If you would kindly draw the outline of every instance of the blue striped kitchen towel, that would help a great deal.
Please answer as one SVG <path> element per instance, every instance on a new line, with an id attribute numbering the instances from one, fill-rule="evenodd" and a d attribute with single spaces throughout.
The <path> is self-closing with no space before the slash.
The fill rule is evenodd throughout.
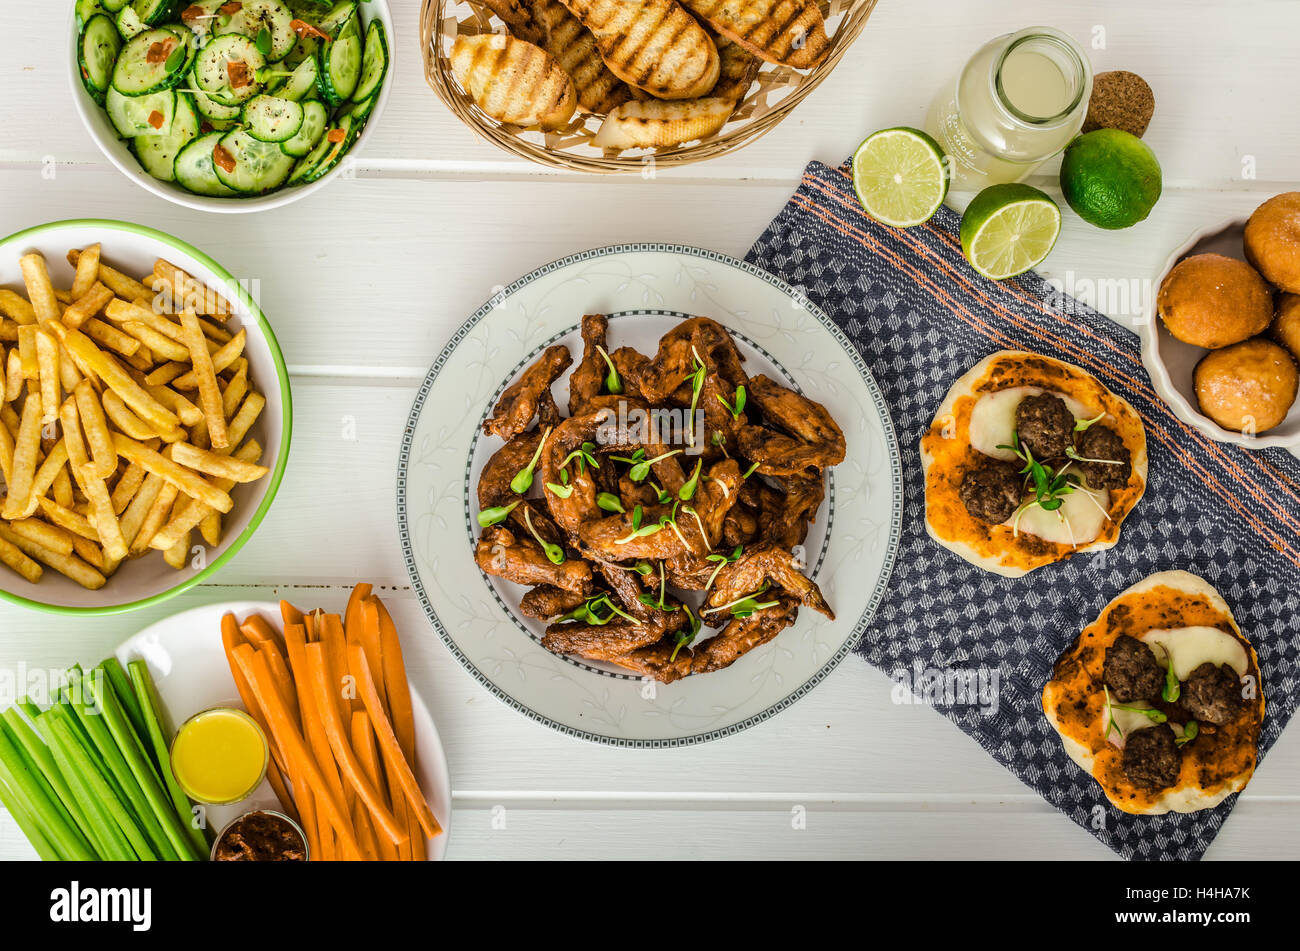
<path id="1" fill-rule="evenodd" d="M 1260 743 L 1261 759 L 1297 708 L 1299 645 L 1295 619 L 1300 612 L 1300 463 L 1283 450 L 1251 451 L 1211 441 L 1180 422 L 1154 391 L 1142 364 L 1137 337 L 1031 273 L 999 284 L 981 277 L 964 261 L 958 238 L 958 216 L 945 207 L 925 226 L 902 230 L 880 226 L 865 215 L 854 193 L 848 168 L 812 163 L 789 203 L 752 247 L 747 259 L 801 288 L 854 340 L 886 396 L 902 448 L 905 498 L 902 543 L 887 597 L 856 650 L 885 673 L 932 668 L 997 668 L 1001 683 L 996 713 L 971 706 L 939 709 L 1027 785 L 1126 859 L 1200 859 L 1235 804 L 1235 795 L 1216 808 L 1189 815 L 1132 816 L 1112 808 L 1096 783 L 1070 760 L 1041 710 L 1040 693 L 1058 656 L 1114 595 L 1155 571 L 1180 568 L 1202 575 L 1222 592 L 1258 653 L 1267 705 Z M 1134 406 L 1146 424 L 1151 472 L 1145 497 L 1127 521 L 1118 547 L 1103 554 L 1080 556 L 1014 581 L 983 572 L 937 546 L 926 534 L 919 441 L 951 383 L 978 360 L 1003 348 L 1033 350 L 1081 366 Z"/>

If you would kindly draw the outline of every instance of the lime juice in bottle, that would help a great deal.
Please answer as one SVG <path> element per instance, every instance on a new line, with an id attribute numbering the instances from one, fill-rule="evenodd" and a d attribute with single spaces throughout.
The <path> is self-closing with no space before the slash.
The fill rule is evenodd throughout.
<path id="1" fill-rule="evenodd" d="M 1061 151 L 1078 133 L 1085 117 L 1092 86 L 1092 71 L 1085 51 L 1069 36 L 1051 28 L 1035 27 L 995 38 L 976 52 L 951 84 L 942 89 L 931 105 L 926 128 L 952 160 L 952 189 L 975 191 L 990 185 L 1020 181 L 1044 161 Z"/>

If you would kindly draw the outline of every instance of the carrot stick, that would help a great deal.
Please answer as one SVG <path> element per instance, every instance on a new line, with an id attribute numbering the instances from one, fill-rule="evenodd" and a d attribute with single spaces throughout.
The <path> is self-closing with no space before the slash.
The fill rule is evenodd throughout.
<path id="1" fill-rule="evenodd" d="M 234 616 L 228 613 L 223 616 L 221 623 L 223 647 L 237 691 L 246 710 L 268 738 L 273 764 L 288 772 L 288 763 L 282 750 L 267 727 L 266 721 L 260 705 L 253 693 L 235 656 L 235 649 L 245 642 L 242 633 Z M 289 805 L 281 796 L 282 804 Z M 278 796 L 281 790 L 275 789 Z"/>
<path id="2" fill-rule="evenodd" d="M 385 805 L 392 805 L 381 775 L 382 770 L 368 717 L 364 710 L 353 712 L 351 724 L 351 739 L 353 748 L 369 780 L 374 783 L 383 798 Z M 400 857 L 401 846 L 396 846 L 381 838 L 378 842 L 379 857 L 385 861 L 397 861 Z M 403 827 L 407 826 L 404 815 L 394 810 L 395 817 Z"/>
<path id="3" fill-rule="evenodd" d="M 278 695 L 264 655 L 257 652 L 249 645 L 240 645 L 235 653 L 255 694 L 262 699 L 267 717 L 273 731 L 290 756 L 295 765 L 295 774 L 303 776 L 307 784 L 316 794 L 321 811 L 334 826 L 341 840 L 345 855 L 360 856 L 359 846 L 349 828 L 342 803 L 331 794 L 319 765 L 308 750 L 302 737 L 290 722 L 287 710 Z"/>
<path id="4" fill-rule="evenodd" d="M 379 614 L 379 599 L 371 597 L 366 599 L 358 606 L 359 628 L 355 642 L 362 647 L 369 667 L 381 675 L 376 685 L 382 703 L 388 709 L 387 691 L 383 676 L 381 637 Z M 350 636 L 349 647 L 354 641 Z M 355 678 L 357 672 L 352 672 Z"/>
<path id="5" fill-rule="evenodd" d="M 393 729 L 405 757 L 413 768 L 416 762 L 413 715 L 409 684 L 401 647 L 395 625 L 381 600 L 373 598 L 378 617 L 381 648 L 380 653 L 383 663 L 382 678 L 385 684 L 385 697 L 391 713 Z"/>
<path id="6" fill-rule="evenodd" d="M 280 802 L 286 814 L 301 825 L 302 823 L 294 800 L 290 794 L 280 770 L 276 763 L 274 758 L 268 763 L 267 774 L 267 779 Z"/>
<path id="7" fill-rule="evenodd" d="M 441 827 L 424 799 L 416 779 L 408 762 L 404 757 L 390 722 L 380 702 L 377 690 L 363 654 L 359 648 L 352 648 L 351 662 L 359 672 L 358 688 L 380 746 L 387 769 L 397 774 L 407 798 L 427 836 L 431 838 L 441 834 Z"/>
<path id="8" fill-rule="evenodd" d="M 307 837 L 310 859 L 320 860 L 324 858 L 320 850 L 320 835 L 316 819 L 316 798 L 313 792 L 309 788 L 304 790 L 296 802 L 300 813 L 299 823 L 302 827 Z"/>
<path id="9" fill-rule="evenodd" d="M 349 723 L 353 710 L 361 708 L 360 702 L 356 698 L 355 688 L 348 690 L 345 678 L 349 673 L 347 657 L 347 641 L 340 615 L 326 614 L 320 618 L 320 642 L 324 649 L 324 660 L 338 709 L 341 723 Z"/>
<path id="10" fill-rule="evenodd" d="M 358 630 L 360 623 L 360 608 L 362 601 L 370 596 L 373 590 L 370 584 L 358 583 L 354 588 L 350 596 L 344 615 L 344 621 L 348 639 L 350 643 L 354 636 L 354 631 Z"/>
<path id="11" fill-rule="evenodd" d="M 290 624 L 302 624 L 304 619 L 303 613 L 286 600 L 281 600 L 280 605 L 283 622 L 286 626 Z"/>
<path id="12" fill-rule="evenodd" d="M 378 597 L 368 597 L 359 606 L 363 634 L 359 637 L 370 669 L 384 672 L 376 686 L 381 700 L 394 724 L 403 754 L 409 763 L 415 763 L 413 730 L 409 693 L 400 646 L 392 620 Z M 406 822 L 410 844 L 402 847 L 399 858 L 404 861 L 423 860 L 425 839 L 416 817 L 407 807 L 398 777 L 390 770 L 385 775 L 395 814 Z M 396 685 L 390 687 L 386 682 L 391 676 L 396 678 Z M 403 716 L 396 716 L 393 707 L 396 703 Z M 396 729 L 399 722 L 410 728 Z M 359 673 L 352 671 L 355 679 Z"/>
<path id="13" fill-rule="evenodd" d="M 260 647 L 268 643 L 274 644 L 277 648 L 282 647 L 281 637 L 265 619 L 259 615 L 254 614 L 247 617 L 240 626 L 241 630 L 250 643 Z"/>
<path id="14" fill-rule="evenodd" d="M 378 830 L 396 844 L 407 838 L 406 830 L 400 826 L 384 803 L 374 784 L 367 778 L 346 738 L 338 711 L 330 696 L 330 682 L 327 670 L 324 644 L 306 645 L 306 657 L 316 709 L 322 712 L 325 731 L 341 772 L 370 811 Z"/>
<path id="15" fill-rule="evenodd" d="M 329 790 L 350 810 L 350 799 L 345 793 L 345 787 L 341 780 L 309 685 L 310 681 L 305 653 L 305 630 L 302 624 L 290 624 L 285 626 L 286 644 L 292 667 L 295 672 L 294 685 L 297 692 L 303 730 L 311 750 L 329 786 Z M 326 854 L 330 851 L 325 842 L 327 829 L 322 826 L 321 835 Z"/>

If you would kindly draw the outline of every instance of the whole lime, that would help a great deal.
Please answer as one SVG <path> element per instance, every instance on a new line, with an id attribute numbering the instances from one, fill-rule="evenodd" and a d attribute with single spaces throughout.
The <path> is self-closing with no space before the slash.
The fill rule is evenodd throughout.
<path id="1" fill-rule="evenodd" d="M 1103 229 L 1116 230 L 1130 227 L 1147 218 L 1161 195 L 1162 175 L 1160 164 L 1151 148 L 1133 134 L 1117 129 L 1101 129 L 1079 136 L 1065 150 L 1060 172 L 1060 184 L 1067 203 L 1084 220 Z"/>

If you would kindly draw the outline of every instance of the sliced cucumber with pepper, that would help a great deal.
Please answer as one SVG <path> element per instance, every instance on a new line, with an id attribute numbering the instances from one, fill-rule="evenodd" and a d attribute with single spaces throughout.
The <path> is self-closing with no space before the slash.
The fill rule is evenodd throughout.
<path id="1" fill-rule="evenodd" d="M 297 101 L 310 97 L 316 92 L 318 69 L 315 56 L 304 60 L 295 67 L 288 77 L 279 77 L 280 81 L 278 85 L 268 86 L 268 91 L 282 98 Z"/>
<path id="2" fill-rule="evenodd" d="M 385 30 L 381 21 L 375 18 L 369 25 L 366 33 L 362 68 L 359 80 L 350 98 L 358 102 L 370 98 L 378 92 L 388 69 L 389 55 Z"/>
<path id="3" fill-rule="evenodd" d="M 175 181 L 174 164 L 180 151 L 199 134 L 199 119 L 198 114 L 188 95 L 183 92 L 177 92 L 175 114 L 168 133 L 152 136 L 139 136 L 132 140 L 132 149 L 144 169 L 154 178 L 164 181 Z"/>
<path id="4" fill-rule="evenodd" d="M 123 40 L 129 40 L 148 29 L 147 25 L 143 23 L 133 7 L 129 5 L 123 7 L 117 14 L 115 20 L 116 28 Z"/>
<path id="5" fill-rule="evenodd" d="M 113 69 L 121 47 L 121 42 L 115 26 L 106 15 L 100 14 L 91 18 L 80 38 L 78 49 L 79 70 L 84 86 L 94 99 L 102 104 L 110 86 Z"/>
<path id="6" fill-rule="evenodd" d="M 328 120 L 328 113 L 324 105 L 316 100 L 309 100 L 301 104 L 304 116 L 301 126 L 296 135 L 280 144 L 281 150 L 287 155 L 298 158 L 308 155 L 323 138 Z"/>
<path id="7" fill-rule="evenodd" d="M 253 40 L 268 62 L 278 62 L 291 52 L 297 41 L 297 36 L 291 24 L 294 18 L 289 9 L 278 0 L 242 0 L 242 7 L 230 17 L 229 21 L 213 30 L 215 35 L 238 34 Z"/>
<path id="8" fill-rule="evenodd" d="M 174 12 L 177 0 L 132 0 L 131 5 L 142 22 L 147 25 L 157 25 L 167 21 Z"/>
<path id="9" fill-rule="evenodd" d="M 304 108 L 294 101 L 273 96 L 259 95 L 244 105 L 241 117 L 242 122 L 249 134 L 260 141 L 279 143 L 293 138 L 302 126 L 304 119 Z"/>
<path id="10" fill-rule="evenodd" d="M 193 96 L 196 107 L 202 117 L 209 120 L 224 121 L 231 121 L 239 119 L 243 109 L 239 106 L 229 106 L 217 101 L 198 89 L 191 76 L 191 83 L 194 87 Z"/>
<path id="11" fill-rule="evenodd" d="M 101 0 L 102 5 L 107 12 L 112 13 L 117 13 L 123 6 L 127 5 L 128 0 Z"/>
<path id="12" fill-rule="evenodd" d="M 195 194 L 212 197 L 235 197 L 238 193 L 224 185 L 216 175 L 214 163 L 214 151 L 224 134 L 214 131 L 197 137 L 181 149 L 174 162 L 175 181 L 187 190 Z"/>
<path id="13" fill-rule="evenodd" d="M 315 25 L 322 33 L 333 36 L 338 28 L 357 13 L 358 3 L 347 0 L 347 2 L 338 2 L 326 13 L 316 21 Z"/>
<path id="14" fill-rule="evenodd" d="M 84 31 L 91 19 L 97 15 L 105 14 L 106 9 L 100 0 L 77 0 L 75 8 L 76 27 L 79 34 Z"/>
<path id="15" fill-rule="evenodd" d="M 195 62 L 194 75 L 197 88 L 222 105 L 232 106 L 239 105 L 261 92 L 262 85 L 256 81 L 256 73 L 266 65 L 265 57 L 260 53 L 252 40 L 240 34 L 227 34 L 213 39 L 199 52 Z M 246 85 L 234 86 L 231 73 L 232 64 L 238 67 L 236 74 L 247 79 Z"/>
<path id="16" fill-rule="evenodd" d="M 337 165 L 351 144 L 353 125 L 352 117 L 344 115 L 339 121 L 330 124 L 329 129 L 310 153 L 298 161 L 289 179 L 289 184 L 306 184 L 319 180 Z"/>
<path id="17" fill-rule="evenodd" d="M 139 136 L 157 136 L 169 133 L 176 110 L 176 92 L 170 89 L 143 96 L 124 96 L 111 86 L 106 95 L 106 111 L 114 127 L 123 138 L 133 138 Z"/>
<path id="18" fill-rule="evenodd" d="M 141 96 L 172 88 L 180 83 L 187 70 L 193 50 L 192 33 L 185 38 L 169 28 L 147 29 L 129 40 L 118 55 L 112 74 L 111 85 L 120 93 L 127 96 Z"/>
<path id="19" fill-rule="evenodd" d="M 223 184 L 242 194 L 259 195 L 271 191 L 284 183 L 294 169 L 294 158 L 284 154 L 277 143 L 263 142 L 242 130 L 234 130 L 224 134 L 214 150 L 214 164 L 217 177 Z"/>
<path id="20" fill-rule="evenodd" d="M 338 106 L 350 98 L 357 88 L 360 78 L 362 62 L 362 43 L 357 17 L 355 13 L 332 34 L 333 40 L 322 47 L 318 54 L 319 77 L 318 82 L 322 97 L 329 106 Z"/>

